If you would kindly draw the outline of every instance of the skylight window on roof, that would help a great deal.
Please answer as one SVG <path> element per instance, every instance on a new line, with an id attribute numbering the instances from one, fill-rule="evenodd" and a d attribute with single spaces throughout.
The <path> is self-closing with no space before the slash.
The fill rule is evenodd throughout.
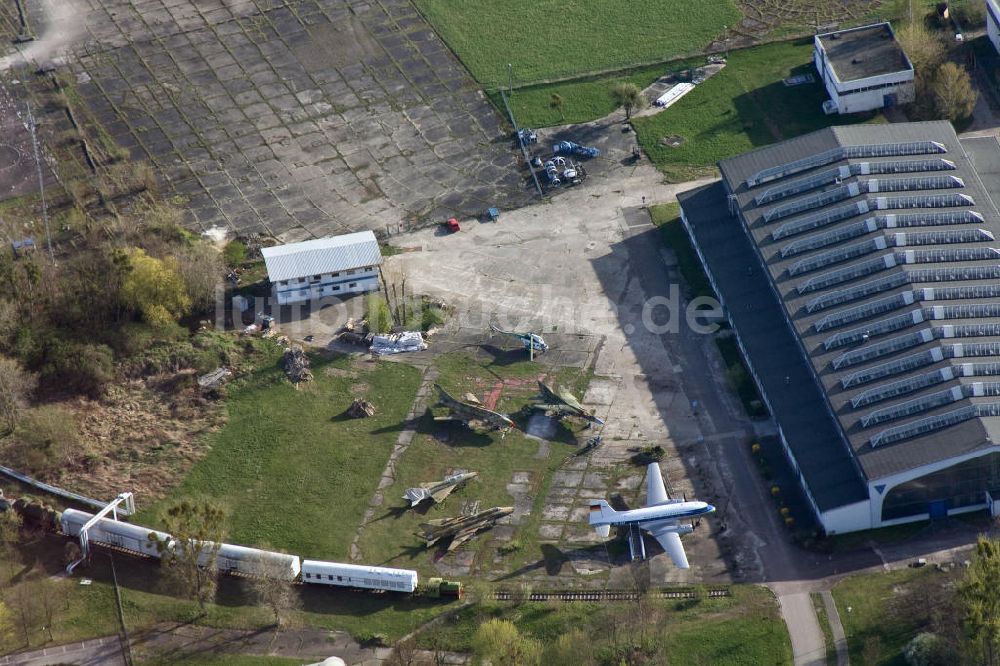
<path id="1" fill-rule="evenodd" d="M 854 397 L 851 402 L 854 409 L 917 391 L 924 388 L 945 382 L 953 378 L 952 368 L 942 368 L 910 377 L 891 383 L 874 387 Z"/>
<path id="2" fill-rule="evenodd" d="M 866 428 L 883 423 L 926 411 L 961 400 L 964 392 L 958 386 L 953 388 L 928 394 L 915 399 L 872 412 L 861 419 L 862 427 Z"/>
<path id="3" fill-rule="evenodd" d="M 987 405 L 970 405 L 942 414 L 933 416 L 882 431 L 871 438 L 870 442 L 873 448 L 897 442 L 930 432 L 952 426 L 975 417 L 988 409 Z M 996 409 L 1000 414 L 1000 404 L 991 403 Z"/>
<path id="4" fill-rule="evenodd" d="M 873 337 L 902 329 L 922 322 L 922 316 L 919 311 L 912 311 L 901 315 L 878 321 L 862 327 L 842 332 L 828 338 L 824 342 L 825 349 L 830 350 L 850 344 L 864 342 Z"/>
<path id="5" fill-rule="evenodd" d="M 881 378 L 904 373 L 916 368 L 926 366 L 938 362 L 940 358 L 933 349 L 920 352 L 890 361 L 861 370 L 841 379 L 842 387 L 846 389 L 852 386 L 864 384 Z"/>
<path id="6" fill-rule="evenodd" d="M 912 292 L 904 292 L 889 297 L 876 300 L 856 307 L 843 310 L 833 313 L 817 321 L 814 325 L 817 332 L 833 328 L 895 310 L 910 304 L 914 301 Z"/>
<path id="7" fill-rule="evenodd" d="M 835 370 L 869 361 L 920 345 L 933 339 L 933 333 L 926 329 L 912 333 L 881 341 L 843 354 L 831 362 Z"/>
<path id="8" fill-rule="evenodd" d="M 856 285 L 846 289 L 825 293 L 807 302 L 806 307 L 807 312 L 811 313 L 844 303 L 856 300 L 900 286 L 908 282 L 908 276 L 904 273 L 897 273 L 892 275 Z"/>
<path id="9" fill-rule="evenodd" d="M 816 276 L 799 285 L 797 289 L 800 294 L 821 289 L 855 279 L 881 271 L 896 265 L 897 261 L 895 255 L 889 254 L 854 264 L 838 270 L 825 273 Z"/>

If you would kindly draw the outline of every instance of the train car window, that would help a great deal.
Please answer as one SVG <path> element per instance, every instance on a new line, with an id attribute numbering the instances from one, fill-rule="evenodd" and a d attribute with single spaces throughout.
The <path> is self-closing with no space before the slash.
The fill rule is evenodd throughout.
<path id="1" fill-rule="evenodd" d="M 338 581 L 342 581 L 343 580 L 342 576 L 339 576 L 338 574 L 337 579 Z M 331 575 L 331 579 L 332 581 L 332 577 Z"/>

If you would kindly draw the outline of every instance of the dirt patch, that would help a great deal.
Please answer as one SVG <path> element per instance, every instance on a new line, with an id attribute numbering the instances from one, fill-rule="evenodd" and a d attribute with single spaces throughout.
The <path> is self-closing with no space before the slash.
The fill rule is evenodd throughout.
<path id="1" fill-rule="evenodd" d="M 672 136 L 663 137 L 660 142 L 662 145 L 675 148 L 680 146 L 685 143 L 686 139 L 684 137 L 677 135 L 670 135 Z"/>
<path id="2" fill-rule="evenodd" d="M 191 466 L 208 451 L 207 434 L 222 426 L 225 419 L 222 403 L 205 400 L 194 387 L 182 388 L 172 395 L 166 395 L 139 381 L 115 386 L 102 402 L 78 399 L 62 405 L 76 415 L 83 444 L 81 454 L 64 469 L 58 483 L 68 488 L 96 498 L 110 498 L 125 490 L 132 490 L 144 505 L 166 496 L 182 479 Z"/>

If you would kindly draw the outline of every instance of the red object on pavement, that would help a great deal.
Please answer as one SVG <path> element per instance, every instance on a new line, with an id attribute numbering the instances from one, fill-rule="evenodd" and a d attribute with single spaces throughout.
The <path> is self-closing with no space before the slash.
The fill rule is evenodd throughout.
<path id="1" fill-rule="evenodd" d="M 458 220 L 455 218 L 450 218 L 446 223 L 447 230 L 452 233 L 457 232 L 461 230 Z"/>

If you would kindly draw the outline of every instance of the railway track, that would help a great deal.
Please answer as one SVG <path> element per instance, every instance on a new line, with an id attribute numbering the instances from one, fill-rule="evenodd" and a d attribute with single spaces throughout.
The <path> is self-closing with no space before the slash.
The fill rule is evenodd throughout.
<path id="1" fill-rule="evenodd" d="M 700 595 L 698 590 L 691 588 L 660 588 L 650 590 L 643 595 L 635 590 L 574 590 L 552 591 L 537 591 L 529 593 L 523 600 L 528 601 L 571 601 L 601 602 L 633 601 L 642 596 L 657 599 L 697 599 Z M 732 597 L 732 590 L 727 587 L 714 587 L 704 590 L 704 596 L 708 598 Z M 498 601 L 510 601 L 520 596 L 517 591 L 497 590 L 492 593 L 491 598 Z"/>

